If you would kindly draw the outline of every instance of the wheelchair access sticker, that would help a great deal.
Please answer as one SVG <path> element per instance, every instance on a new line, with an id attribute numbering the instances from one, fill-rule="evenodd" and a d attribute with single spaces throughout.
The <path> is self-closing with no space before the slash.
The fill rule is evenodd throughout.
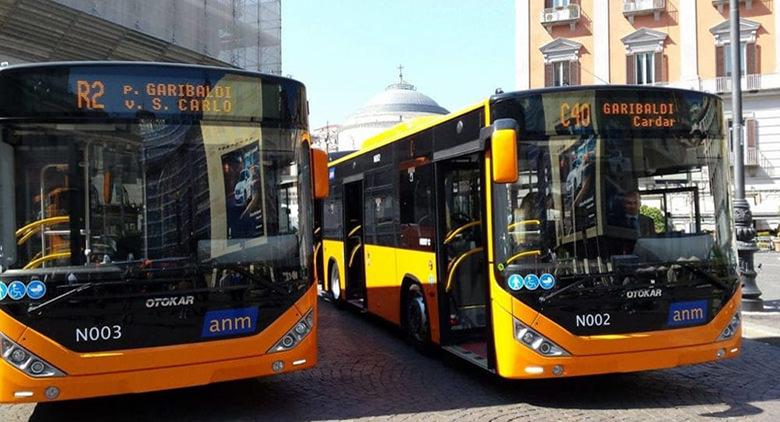
<path id="1" fill-rule="evenodd" d="M 14 300 L 20 300 L 25 296 L 26 292 L 26 287 L 24 283 L 20 281 L 16 280 L 8 285 L 8 297 Z"/>
<path id="2" fill-rule="evenodd" d="M 5 299 L 8 293 L 8 289 L 7 285 L 3 282 L 0 282 L 0 300 L 1 300 Z"/>
<path id="3" fill-rule="evenodd" d="M 530 290 L 535 290 L 539 287 L 540 283 L 540 281 L 539 277 L 535 274 L 529 274 L 525 276 L 524 283 L 525 287 Z"/>

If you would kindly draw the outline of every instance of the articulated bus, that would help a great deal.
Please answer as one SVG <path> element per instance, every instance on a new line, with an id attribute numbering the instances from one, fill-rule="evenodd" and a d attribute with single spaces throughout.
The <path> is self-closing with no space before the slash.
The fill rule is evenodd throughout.
<path id="1" fill-rule="evenodd" d="M 0 403 L 36 402 L 151 391 L 287 372 L 312 367 L 316 362 L 316 287 L 313 276 L 313 199 L 327 188 L 327 156 L 310 148 L 305 87 L 294 80 L 232 69 L 164 64 L 82 62 L 16 66 L 0 68 Z"/>
<path id="2" fill-rule="evenodd" d="M 649 87 L 602 86 L 554 88 L 496 95 L 477 105 L 445 116 L 427 117 L 403 123 L 366 141 L 361 150 L 329 163 L 330 195 L 323 203 L 323 262 L 325 295 L 340 305 L 357 307 L 401 327 L 413 343 L 422 348 L 441 348 L 505 378 L 536 378 L 639 371 L 736 357 L 740 349 L 740 285 L 736 272 L 734 239 L 729 196 L 729 165 L 720 98 L 699 92 Z"/>

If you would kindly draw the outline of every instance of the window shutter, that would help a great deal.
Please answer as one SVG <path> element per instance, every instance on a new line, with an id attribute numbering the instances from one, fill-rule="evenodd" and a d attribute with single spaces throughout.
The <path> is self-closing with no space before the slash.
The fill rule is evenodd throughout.
<path id="1" fill-rule="evenodd" d="M 758 121 L 755 119 L 746 119 L 747 133 L 747 140 L 746 144 L 748 148 L 754 148 L 757 146 L 758 128 Z"/>
<path id="2" fill-rule="evenodd" d="M 746 46 L 746 74 L 750 75 L 751 74 L 755 74 L 759 73 L 758 70 L 758 64 L 756 50 L 757 47 L 755 43 L 747 43 Z"/>
<path id="3" fill-rule="evenodd" d="M 719 77 L 725 76 L 724 61 L 724 46 L 716 46 L 716 76 Z"/>
<path id="4" fill-rule="evenodd" d="M 654 53 L 654 75 L 655 77 L 654 82 L 667 82 L 666 67 L 664 61 L 664 55 L 662 52 Z"/>
<path id="5" fill-rule="evenodd" d="M 553 85 L 553 80 L 554 82 L 553 75 L 554 67 L 552 63 L 547 63 L 549 64 L 545 64 L 545 73 L 544 71 L 545 77 L 545 87 L 549 87 Z"/>
<path id="6" fill-rule="evenodd" d="M 626 56 L 626 84 L 636 84 L 636 77 L 635 64 L 636 56 L 632 54 Z"/>
<path id="7" fill-rule="evenodd" d="M 580 85 L 580 63 L 577 61 L 571 61 L 569 64 L 569 84 L 573 86 Z"/>

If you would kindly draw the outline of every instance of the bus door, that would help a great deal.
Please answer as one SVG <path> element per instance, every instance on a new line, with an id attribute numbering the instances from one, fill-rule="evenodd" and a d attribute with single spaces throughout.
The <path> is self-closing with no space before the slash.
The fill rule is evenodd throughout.
<path id="1" fill-rule="evenodd" d="M 481 159 L 475 154 L 439 163 L 438 179 L 439 231 L 440 258 L 439 279 L 446 303 L 442 303 L 441 314 L 446 316 L 442 335 L 445 348 L 483 367 L 487 367 L 487 298 L 486 265 L 483 244 L 481 173 Z"/>
<path id="2" fill-rule="evenodd" d="M 366 295 L 364 257 L 363 248 L 364 244 L 363 227 L 364 220 L 363 213 L 363 179 L 344 184 L 343 206 L 344 214 L 345 239 L 344 243 L 346 300 L 351 303 L 361 308 L 365 308 L 365 301 Z"/>

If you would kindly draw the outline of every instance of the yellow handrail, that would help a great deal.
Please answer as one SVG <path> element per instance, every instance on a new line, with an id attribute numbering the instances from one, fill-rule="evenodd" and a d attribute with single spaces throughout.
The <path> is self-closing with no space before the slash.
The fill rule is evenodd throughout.
<path id="1" fill-rule="evenodd" d="M 60 253 L 56 253 L 43 256 L 32 261 L 22 268 L 27 269 L 37 268 L 41 264 L 45 262 L 64 258 L 68 258 L 71 256 L 70 252 L 64 252 Z"/>
<path id="2" fill-rule="evenodd" d="M 35 221 L 21 228 L 16 231 L 16 237 L 24 236 L 28 230 L 39 230 L 41 226 L 46 225 L 50 225 L 64 223 L 69 222 L 70 218 L 69 216 L 57 216 Z"/>
<path id="3" fill-rule="evenodd" d="M 463 225 L 454 230 L 447 234 L 446 238 L 445 236 L 444 244 L 448 244 L 452 239 L 463 231 L 471 227 L 481 224 L 481 220 L 477 220 Z"/>
<path id="4" fill-rule="evenodd" d="M 466 252 L 460 255 L 453 263 L 448 271 L 447 282 L 445 290 L 449 293 L 451 290 L 451 286 L 454 274 L 458 266 L 465 258 L 475 253 L 482 252 L 484 247 L 477 247 Z"/>
<path id="5" fill-rule="evenodd" d="M 314 249 L 313 258 L 314 266 L 313 264 L 315 279 L 319 281 L 319 275 L 317 269 L 317 263 L 318 255 L 322 245 L 322 242 L 318 242 L 315 247 Z"/>
<path id="6" fill-rule="evenodd" d="M 358 231 L 362 228 L 362 225 L 358 225 L 349 232 L 347 237 L 349 237 L 356 233 Z"/>
<path id="7" fill-rule="evenodd" d="M 524 220 L 510 224 L 507 228 L 509 230 L 519 225 L 527 225 L 534 224 L 538 225 L 542 223 L 541 222 L 540 220 L 533 219 L 531 220 Z"/>
<path id="8" fill-rule="evenodd" d="M 541 255 L 541 250 L 526 250 L 528 251 L 523 251 L 516 254 L 509 258 L 504 264 L 508 264 L 512 262 L 517 259 L 527 256 L 536 256 Z"/>
<path id="9" fill-rule="evenodd" d="M 353 248 L 353 249 L 350 255 L 350 258 L 348 263 L 348 267 L 351 267 L 353 263 L 353 260 L 358 250 L 362 247 L 362 243 L 357 245 Z"/>

